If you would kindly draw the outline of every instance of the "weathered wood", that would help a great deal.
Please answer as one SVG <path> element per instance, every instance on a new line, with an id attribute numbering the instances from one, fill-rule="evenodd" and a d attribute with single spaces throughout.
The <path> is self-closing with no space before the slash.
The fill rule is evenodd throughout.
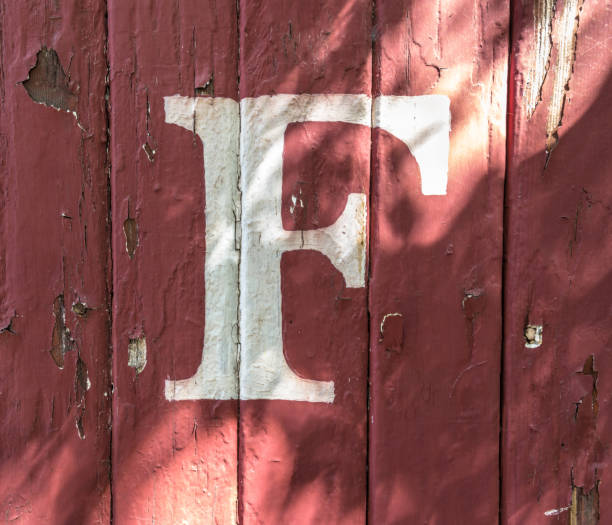
<path id="1" fill-rule="evenodd" d="M 0 514 L 2 521 L 25 523 L 108 523 L 110 519 L 110 266 L 107 169 L 106 75 L 104 1 L 89 0 L 82 2 L 0 2 L 0 413 Z"/>
<path id="2" fill-rule="evenodd" d="M 205 283 L 205 267 L 215 255 L 208 238 L 208 210 L 215 204 L 207 199 L 214 188 L 205 183 L 204 157 L 215 149 L 204 138 L 196 118 L 213 98 L 237 99 L 237 6 L 232 0 L 169 2 L 127 2 L 110 0 L 109 7 L 111 86 L 114 294 L 113 327 L 115 393 L 114 397 L 113 458 L 114 523 L 148 522 L 171 523 L 235 524 L 237 497 L 237 401 L 206 399 L 186 399 L 174 394 L 174 381 L 192 377 L 201 363 L 206 333 L 211 333 L 215 322 L 204 301 L 215 285 L 214 278 Z M 187 130 L 181 120 L 186 114 L 175 106 L 182 101 L 189 105 Z"/>
<path id="3" fill-rule="evenodd" d="M 603 0 L 542 0 L 506 2 L 329 1 L 233 0 L 39 2 L 0 2 L 0 516 L 6 521 L 36 523 L 175 523 L 236 524 L 366 523 L 446 523 L 486 524 L 507 524 L 539 524 L 549 520 L 586 525 L 611 522 L 607 407 L 610 384 L 608 234 L 612 193 L 606 178 L 610 158 L 610 4 Z M 510 14 L 513 18 L 510 86 L 506 85 Z M 506 142 L 506 100 L 511 120 Z"/>
<path id="4" fill-rule="evenodd" d="M 498 521 L 499 376 L 500 372 L 502 217 L 508 12 L 505 2 L 443 2 L 376 2 L 374 30 L 374 95 L 418 96 L 434 94 L 449 98 L 452 124 L 447 180 L 432 178 L 430 162 L 447 157 L 441 140 L 423 160 L 414 153 L 439 130 L 439 124 L 424 127 L 422 119 L 431 113 L 426 111 L 413 121 L 388 111 L 379 115 L 380 119 L 396 118 L 399 126 L 417 126 L 420 131 L 410 148 L 396 136 L 376 128 L 373 137 L 370 309 L 370 372 L 369 515 L 371 523 L 464 523 L 489 525 Z M 431 100 L 424 106 L 439 110 L 441 101 Z"/>
<path id="5" fill-rule="evenodd" d="M 352 524 L 365 522 L 366 494 L 366 445 L 367 313 L 365 278 L 365 216 L 343 214 L 357 203 L 367 203 L 369 193 L 371 50 L 370 32 L 371 10 L 370 1 L 255 2 L 245 0 L 240 3 L 241 184 L 242 194 L 241 324 L 240 419 L 240 517 L 242 523 L 323 523 Z M 252 377 L 259 370 L 270 370 L 266 350 L 275 351 L 274 365 L 286 360 L 288 367 L 279 383 L 266 382 L 266 388 L 258 390 L 258 396 L 276 399 L 251 399 L 261 382 Z M 273 347 L 251 344 L 250 337 L 258 330 L 252 319 L 274 328 Z M 347 237 L 338 231 L 327 238 L 322 230 L 340 222 L 347 218 Z M 359 263 L 352 269 L 340 263 L 340 246 L 352 254 L 346 261 Z M 256 279 L 264 280 L 273 292 L 269 301 Z M 267 257 L 276 247 L 284 252 L 272 261 Z M 260 218 L 269 212 L 268 224 Z M 350 230 L 361 223 L 362 231 Z"/>
<path id="6" fill-rule="evenodd" d="M 610 352 L 610 272 L 606 265 L 612 250 L 609 238 L 611 188 L 609 181 L 612 136 L 609 123 L 612 113 L 612 96 L 609 89 L 611 60 L 609 48 L 611 15 L 609 2 L 567 0 L 555 2 L 514 2 L 513 16 L 514 25 L 510 107 L 513 118 L 510 127 L 506 230 L 507 270 L 504 318 L 505 327 L 503 489 L 503 524 L 541 524 L 547 520 L 586 525 L 611 523 L 612 484 L 608 469 L 610 432 L 609 421 L 612 363 Z"/>

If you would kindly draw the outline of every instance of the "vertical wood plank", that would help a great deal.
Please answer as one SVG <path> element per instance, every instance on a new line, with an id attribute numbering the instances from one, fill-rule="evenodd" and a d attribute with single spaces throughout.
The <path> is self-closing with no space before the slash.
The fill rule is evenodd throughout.
<path id="1" fill-rule="evenodd" d="M 544 1 L 514 2 L 514 18 L 511 112 L 513 116 L 510 138 L 507 204 L 507 285 L 505 293 L 505 404 L 503 466 L 503 524 L 534 524 L 548 521 L 575 524 L 609 523 L 611 519 L 612 489 L 607 464 L 610 457 L 610 385 L 612 378 L 612 362 L 610 354 L 610 273 L 607 262 L 612 252 L 610 240 L 610 181 L 612 96 L 609 89 L 612 60 L 608 47 L 612 17 L 610 2 L 599 1 L 586 2 L 567 0 L 554 3 Z"/>
<path id="2" fill-rule="evenodd" d="M 105 2 L 88 0 L 79 3 L 53 2 L 0 2 L 0 415 L 0 514 L 2 521 L 25 523 L 110 523 L 110 311 L 110 263 L 108 214 L 106 101 Z"/>
<path id="3" fill-rule="evenodd" d="M 351 271 L 345 267 L 342 274 L 333 243 L 343 239 L 342 232 L 321 235 L 322 229 L 338 223 L 344 211 L 360 199 L 368 203 L 370 166 L 371 6 L 369 0 L 294 2 L 241 0 L 240 9 L 241 184 L 242 195 L 240 428 L 239 433 L 240 520 L 242 524 L 315 523 L 355 524 L 365 522 L 366 492 L 366 450 L 367 310 L 365 280 L 351 283 Z M 361 263 L 365 263 L 365 222 L 359 240 L 345 244 L 350 253 L 362 253 Z M 273 375 L 283 361 L 288 364 L 282 377 Z M 357 222 L 355 214 L 348 219 L 349 229 Z M 331 100 L 320 96 L 328 94 L 345 96 Z M 323 245 L 330 248 L 327 254 L 320 253 Z"/>
<path id="4" fill-rule="evenodd" d="M 201 363 L 206 332 L 211 333 L 215 321 L 205 307 L 205 296 L 213 293 L 214 280 L 205 283 L 205 266 L 216 254 L 206 240 L 209 228 L 205 211 L 213 207 L 207 196 L 214 190 L 205 183 L 204 156 L 212 150 L 199 133 L 196 109 L 172 112 L 167 97 L 190 97 L 172 99 L 194 108 L 211 104 L 212 99 L 229 99 L 237 107 L 237 24 L 236 3 L 229 0 L 172 2 L 127 2 L 110 0 L 109 8 L 111 87 L 114 289 L 113 329 L 115 394 L 114 398 L 113 463 L 114 519 L 117 524 L 146 522 L 169 523 L 235 524 L 237 504 L 237 401 L 228 399 L 169 399 L 165 381 L 192 378 Z M 180 121 L 181 114 L 190 120 L 186 130 Z"/>
<path id="5" fill-rule="evenodd" d="M 375 3 L 374 95 L 390 96 L 442 95 L 450 102 L 451 126 L 447 184 L 430 176 L 431 164 L 446 156 L 442 141 L 421 159 L 415 153 L 440 127 L 427 125 L 428 108 L 440 108 L 440 99 L 414 99 L 426 108 L 411 121 L 381 107 L 380 121 L 396 119 L 398 128 L 416 126 L 419 132 L 410 149 L 398 136 L 378 127 L 373 134 L 373 149 L 370 308 L 370 396 L 369 515 L 371 523 L 465 523 L 489 525 L 498 521 L 498 464 L 501 315 L 502 203 L 503 199 L 506 79 L 508 16 L 505 2 L 440 0 L 436 2 L 401 1 Z"/>

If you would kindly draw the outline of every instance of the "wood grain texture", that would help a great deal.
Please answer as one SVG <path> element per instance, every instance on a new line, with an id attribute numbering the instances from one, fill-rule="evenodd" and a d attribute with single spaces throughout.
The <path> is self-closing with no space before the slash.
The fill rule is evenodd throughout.
<path id="1" fill-rule="evenodd" d="M 609 26 L 612 21 L 612 7 L 608 1 L 586 2 L 558 1 L 550 23 L 551 45 L 543 53 L 538 43 L 546 14 L 531 2 L 515 2 L 510 106 L 513 117 L 510 130 L 506 228 L 507 270 L 504 316 L 505 327 L 503 489 L 503 524 L 543 524 L 546 513 L 567 524 L 610 523 L 612 495 L 607 464 L 610 457 L 610 387 L 612 364 L 610 353 L 610 272 L 606 262 L 610 255 L 610 200 L 611 118 Z M 540 89 L 541 95 L 531 115 L 527 94 L 534 89 L 527 82 L 541 66 L 547 71 Z M 527 325 L 542 327 L 541 343 L 527 348 L 525 335 Z"/>
<path id="2" fill-rule="evenodd" d="M 450 98 L 451 124 L 447 195 L 422 195 L 419 168 L 408 148 L 393 135 L 378 129 L 373 132 L 371 220 L 371 275 L 369 284 L 370 332 L 370 367 L 369 518 L 371 523 L 465 523 L 489 525 L 498 521 L 498 466 L 501 317 L 501 283 L 506 77 L 508 12 L 505 2 L 445 0 L 434 2 L 403 1 L 375 3 L 374 94 L 407 96 L 439 94 Z"/>
<path id="3" fill-rule="evenodd" d="M 0 1 L 0 416 L 0 514 L 2 521 L 25 523 L 108 523 L 110 519 L 110 266 L 107 169 L 106 75 L 104 1 L 89 0 L 77 3 Z"/>

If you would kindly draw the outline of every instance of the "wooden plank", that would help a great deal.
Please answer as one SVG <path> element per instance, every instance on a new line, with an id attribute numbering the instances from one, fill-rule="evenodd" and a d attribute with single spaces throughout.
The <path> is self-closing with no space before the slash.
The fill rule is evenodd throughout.
<path id="1" fill-rule="evenodd" d="M 114 398 L 113 459 L 114 520 L 117 524 L 138 522 L 224 524 L 236 523 L 237 495 L 237 401 L 212 397 L 195 371 L 210 364 L 202 355 L 211 348 L 209 336 L 215 333 L 215 310 L 227 307 L 216 293 L 216 278 L 207 279 L 216 255 L 215 240 L 208 234 L 217 228 L 217 218 L 208 216 L 215 203 L 215 185 L 209 180 L 218 165 L 204 167 L 205 158 L 217 151 L 227 152 L 228 145 L 212 143 L 205 111 L 222 106 L 235 107 L 235 118 L 221 119 L 218 137 L 227 138 L 223 125 L 237 124 L 237 19 L 235 2 L 228 0 L 169 2 L 129 2 L 109 1 L 111 84 L 114 294 L 113 326 L 115 394 Z M 224 357 L 236 385 L 236 357 L 230 333 L 224 340 L 229 352 Z M 190 398 L 182 395 L 181 381 L 195 376 Z M 226 164 L 228 178 L 237 170 L 237 137 L 235 133 L 234 166 Z M 235 226 L 232 207 L 223 209 L 231 218 L 232 235 Z M 238 295 L 235 286 L 226 298 Z"/>
<path id="2" fill-rule="evenodd" d="M 110 314 L 110 283 L 107 169 L 107 137 L 105 87 L 106 75 L 104 1 L 86 0 L 77 4 L 64 2 L 0 2 L 0 355 L 0 514 L 2 521 L 26 523 L 110 523 Z"/>
<path id="3" fill-rule="evenodd" d="M 365 522 L 366 492 L 366 449 L 367 311 L 365 277 L 367 200 L 369 195 L 371 50 L 370 32 L 371 4 L 366 0 L 348 3 L 319 0 L 311 2 L 240 1 L 240 56 L 242 243 L 240 275 L 241 335 L 239 466 L 241 524 L 314 523 L 352 524 Z"/>
<path id="4" fill-rule="evenodd" d="M 392 97 L 375 112 L 378 127 L 373 135 L 370 313 L 370 390 L 369 519 L 371 523 L 465 523 L 489 525 L 498 521 L 498 456 L 501 318 L 502 217 L 508 12 L 503 2 L 445 0 L 436 2 L 377 2 L 375 11 L 374 94 L 386 96 L 437 96 L 411 99 L 415 109 L 411 115 L 394 110 Z M 443 111 L 449 103 L 452 123 L 449 155 L 444 140 Z M 393 122 L 397 133 L 383 128 Z M 411 140 L 402 140 L 401 129 Z"/>
<path id="5" fill-rule="evenodd" d="M 612 286 L 607 261 L 612 251 L 609 233 L 611 188 L 609 182 L 612 138 L 609 123 L 612 113 L 612 98 L 609 88 L 612 61 L 608 47 L 612 18 L 609 1 L 584 2 L 568 0 L 554 3 L 543 1 L 514 4 L 514 19 L 511 109 L 513 115 L 507 197 L 507 286 L 505 294 L 504 440 L 503 457 L 503 523 L 523 525 L 556 521 L 573 524 L 609 523 L 612 519 L 612 485 L 608 468 L 610 431 L 608 419 L 612 365 L 610 354 L 609 294 Z"/>

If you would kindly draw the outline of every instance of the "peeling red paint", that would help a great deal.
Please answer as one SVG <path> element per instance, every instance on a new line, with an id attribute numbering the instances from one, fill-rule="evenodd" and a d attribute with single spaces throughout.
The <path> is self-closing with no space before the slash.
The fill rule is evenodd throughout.
<path id="1" fill-rule="evenodd" d="M 35 66 L 29 71 L 27 79 L 22 82 L 23 86 L 29 95 L 34 101 L 54 108 L 58 110 L 62 110 L 75 114 L 78 106 L 78 98 L 71 90 L 69 84 L 68 79 L 55 50 L 44 47 L 37 53 Z"/>
<path id="2" fill-rule="evenodd" d="M 611 523 L 612 479 L 606 466 L 610 459 L 609 396 L 609 300 L 611 281 L 605 261 L 611 256 L 609 234 L 611 190 L 608 179 L 612 135 L 608 124 L 611 114 L 609 35 L 610 5 L 601 1 L 586 2 L 558 0 L 551 23 L 551 55 L 538 106 L 528 119 L 526 74 L 537 60 L 532 42 L 541 37 L 534 31 L 532 6 L 515 2 L 512 12 L 515 65 L 510 76 L 513 110 L 509 126 L 510 141 L 506 194 L 506 267 L 504 321 L 504 388 L 502 524 L 543 524 L 549 511 L 564 509 L 557 519 L 563 523 Z M 541 329 L 540 342 L 530 340 Z"/>
<path id="3" fill-rule="evenodd" d="M 380 325 L 380 335 L 379 342 L 385 347 L 383 348 L 387 351 L 400 353 L 404 342 L 404 322 L 402 314 L 398 313 L 390 313 L 384 315 Z"/>
<path id="4" fill-rule="evenodd" d="M 110 321 L 110 286 L 107 159 L 106 140 L 108 131 L 105 110 L 106 47 L 105 1 L 85 0 L 77 5 L 70 2 L 0 2 L 0 333 L 0 519 L 31 524 L 64 523 L 109 523 L 110 519 Z M 85 317 L 79 314 L 78 302 L 92 306 Z"/>
<path id="5" fill-rule="evenodd" d="M 538 0 L 528 3 L 471 1 L 183 1 L 178 3 L 87 0 L 79 4 L 0 1 L 0 509 L 4 520 L 32 523 L 136 523 L 278 524 L 451 523 L 526 525 L 557 521 L 577 525 L 610 524 L 609 423 L 610 388 L 610 199 L 610 4 L 601 0 Z M 425 161 L 417 152 L 432 136 L 447 135 L 448 118 L 423 129 L 418 121 L 439 108 L 450 106 L 450 151 L 446 173 L 436 171 L 446 155 L 445 137 Z M 229 152 L 233 162 L 203 165 L 211 150 Z M 414 105 L 414 113 L 384 115 L 397 99 Z M 210 283 L 209 261 L 219 262 L 221 282 Z M 195 376 L 183 397 L 167 392 Z M 228 353 L 203 358 L 210 343 Z M 229 194 L 228 218 L 214 215 Z M 215 341 L 215 322 L 231 328 Z M 200 133 L 212 121 L 223 124 L 211 134 Z M 231 192 L 216 191 L 230 179 Z"/>
<path id="6" fill-rule="evenodd" d="M 64 357 L 66 353 L 72 349 L 73 342 L 69 330 L 66 325 L 66 315 L 63 295 L 59 295 L 55 300 L 53 304 L 53 315 L 55 319 L 51 338 L 52 342 L 50 353 L 55 363 L 60 369 L 64 369 Z"/>

